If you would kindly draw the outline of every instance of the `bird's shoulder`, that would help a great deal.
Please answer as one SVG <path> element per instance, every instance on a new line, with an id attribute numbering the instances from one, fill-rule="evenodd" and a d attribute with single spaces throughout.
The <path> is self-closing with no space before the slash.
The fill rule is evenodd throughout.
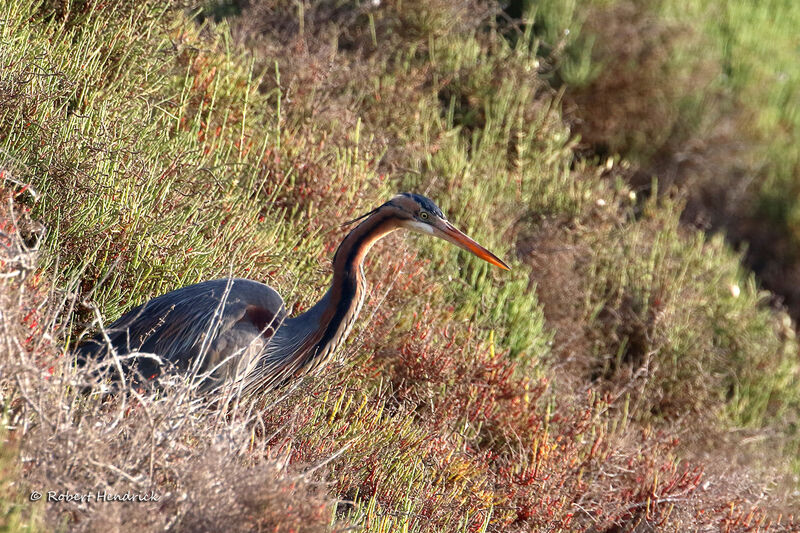
<path id="1" fill-rule="evenodd" d="M 127 337 L 138 340 L 144 346 L 149 344 L 148 340 L 159 345 L 179 339 L 183 342 L 191 342 L 212 331 L 221 333 L 241 321 L 251 322 L 259 330 L 271 325 L 278 325 L 286 316 L 283 300 L 275 290 L 264 283 L 242 278 L 223 278 L 202 282 L 177 289 L 152 299 L 130 310 L 109 327 L 114 332 L 124 332 Z"/>
<path id="2" fill-rule="evenodd" d="M 263 283 L 243 278 L 223 278 L 201 282 L 180 288 L 156 297 L 133 309 L 129 313 L 146 309 L 152 312 L 169 309 L 179 309 L 190 314 L 205 313 L 218 313 L 229 314 L 236 309 L 244 309 L 248 307 L 256 307 L 275 314 L 279 314 L 285 306 L 283 300 L 273 288 Z"/>

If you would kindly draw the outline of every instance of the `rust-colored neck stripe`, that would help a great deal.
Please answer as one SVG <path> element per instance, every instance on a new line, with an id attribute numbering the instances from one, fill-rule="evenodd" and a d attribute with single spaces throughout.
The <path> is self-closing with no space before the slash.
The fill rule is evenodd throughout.
<path id="1" fill-rule="evenodd" d="M 328 307 L 323 314 L 320 321 L 320 327 L 315 334 L 309 337 L 298 352 L 304 360 L 303 367 L 321 354 L 330 355 L 344 339 L 344 331 L 355 318 L 354 314 L 358 312 L 365 285 L 361 268 L 365 255 L 375 242 L 398 227 L 396 216 L 384 209 L 379 209 L 350 232 L 341 243 L 334 257 L 333 266 L 334 274 L 329 296 Z"/>

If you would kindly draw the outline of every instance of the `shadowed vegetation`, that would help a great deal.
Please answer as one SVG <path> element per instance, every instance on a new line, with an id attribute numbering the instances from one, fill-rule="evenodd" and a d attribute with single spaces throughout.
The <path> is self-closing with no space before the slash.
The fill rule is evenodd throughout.
<path id="1" fill-rule="evenodd" d="M 95 529 L 135 524 L 136 529 L 324 531 L 355 527 L 368 531 L 590 531 L 665 530 L 792 531 L 791 461 L 797 454 L 798 368 L 792 326 L 766 304 L 752 276 L 725 242 L 679 225 L 682 203 L 667 196 L 641 201 L 630 187 L 637 167 L 672 139 L 653 128 L 607 140 L 604 157 L 594 158 L 573 134 L 575 109 L 591 112 L 570 85 L 587 90 L 598 77 L 586 44 L 561 41 L 560 24 L 579 32 L 580 11 L 544 1 L 522 21 L 485 2 L 307 3 L 268 1 L 197 6 L 103 2 L 10 2 L 0 6 L 0 154 L 9 206 L 3 213 L 3 355 L 0 361 L 0 397 L 8 418 L 3 450 L 19 450 L 23 469 L 0 457 L 0 501 L 10 523 L 45 529 Z M 227 274 L 257 279 L 273 285 L 297 312 L 323 295 L 332 254 L 346 229 L 339 226 L 401 190 L 414 190 L 434 198 L 453 222 L 513 264 L 508 274 L 445 245 L 396 234 L 378 245 L 365 266 L 373 290 L 346 348 L 321 376 L 230 408 L 211 408 L 196 399 L 194 388 L 177 380 L 165 395 L 139 393 L 104 399 L 79 393 L 92 376 L 72 366 L 68 351 L 85 334 L 158 293 Z M 81 491 L 156 491 L 162 500 L 114 516 L 103 505 L 31 504 L 4 488 L 11 480 L 25 487 Z M 48 229 L 34 254 L 35 227 L 28 216 Z M 664 87 L 667 101 L 680 90 Z M 624 121 L 606 131 L 631 128 Z"/>
<path id="2" fill-rule="evenodd" d="M 622 155 L 636 164 L 626 180 L 639 192 L 648 192 L 654 176 L 658 178 L 660 192 L 680 190 L 687 200 L 682 220 L 704 230 L 724 233 L 729 241 L 745 252 L 745 263 L 756 272 L 763 286 L 774 293 L 773 302 L 786 306 L 795 321 L 800 315 L 796 218 L 798 191 L 798 127 L 800 123 L 800 87 L 796 65 L 797 42 L 795 29 L 800 21 L 800 9 L 795 3 L 778 1 L 753 4 L 734 1 L 714 2 L 695 0 L 689 2 L 622 0 L 606 2 L 590 1 L 573 3 L 556 18 L 536 15 L 549 36 L 555 27 L 573 29 L 568 36 L 561 36 L 562 50 L 551 77 L 564 87 L 568 120 L 581 136 L 580 155 L 589 158 Z"/>

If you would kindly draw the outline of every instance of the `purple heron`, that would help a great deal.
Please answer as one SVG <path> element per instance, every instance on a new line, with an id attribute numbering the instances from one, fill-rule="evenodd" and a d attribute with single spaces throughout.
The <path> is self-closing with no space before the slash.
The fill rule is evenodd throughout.
<path id="1" fill-rule="evenodd" d="M 187 286 L 157 297 L 131 310 L 77 349 L 77 360 L 82 362 L 107 358 L 111 352 L 126 358 L 125 372 L 134 371 L 134 382 L 157 378 L 169 365 L 181 372 L 195 372 L 205 389 L 233 381 L 246 395 L 278 386 L 312 371 L 326 362 L 347 337 L 362 306 L 366 290 L 362 264 L 366 254 L 375 242 L 396 229 L 403 228 L 444 239 L 505 270 L 510 268 L 491 252 L 454 227 L 432 201 L 420 194 L 402 193 L 352 222 L 360 222 L 340 243 L 333 260 L 333 277 L 331 286 L 319 302 L 302 314 L 289 319 L 282 299 L 274 289 L 260 282 L 237 278 L 218 279 Z M 156 354 L 157 359 L 143 354 Z"/>

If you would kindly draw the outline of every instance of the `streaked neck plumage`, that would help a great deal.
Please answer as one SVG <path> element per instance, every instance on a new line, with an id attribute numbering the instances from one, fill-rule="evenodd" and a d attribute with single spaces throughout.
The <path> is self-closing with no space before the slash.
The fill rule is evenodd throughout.
<path id="1" fill-rule="evenodd" d="M 398 220 L 394 214 L 379 208 L 370 215 L 347 235 L 338 248 L 333 261 L 333 277 L 331 286 L 324 296 L 311 308 L 298 316 L 284 321 L 271 341 L 272 349 L 268 349 L 262 364 L 269 365 L 280 361 L 284 363 L 289 362 L 284 379 L 292 375 L 311 372 L 329 359 L 348 335 L 360 311 L 367 290 L 362 268 L 365 255 L 376 241 L 399 227 Z"/>

